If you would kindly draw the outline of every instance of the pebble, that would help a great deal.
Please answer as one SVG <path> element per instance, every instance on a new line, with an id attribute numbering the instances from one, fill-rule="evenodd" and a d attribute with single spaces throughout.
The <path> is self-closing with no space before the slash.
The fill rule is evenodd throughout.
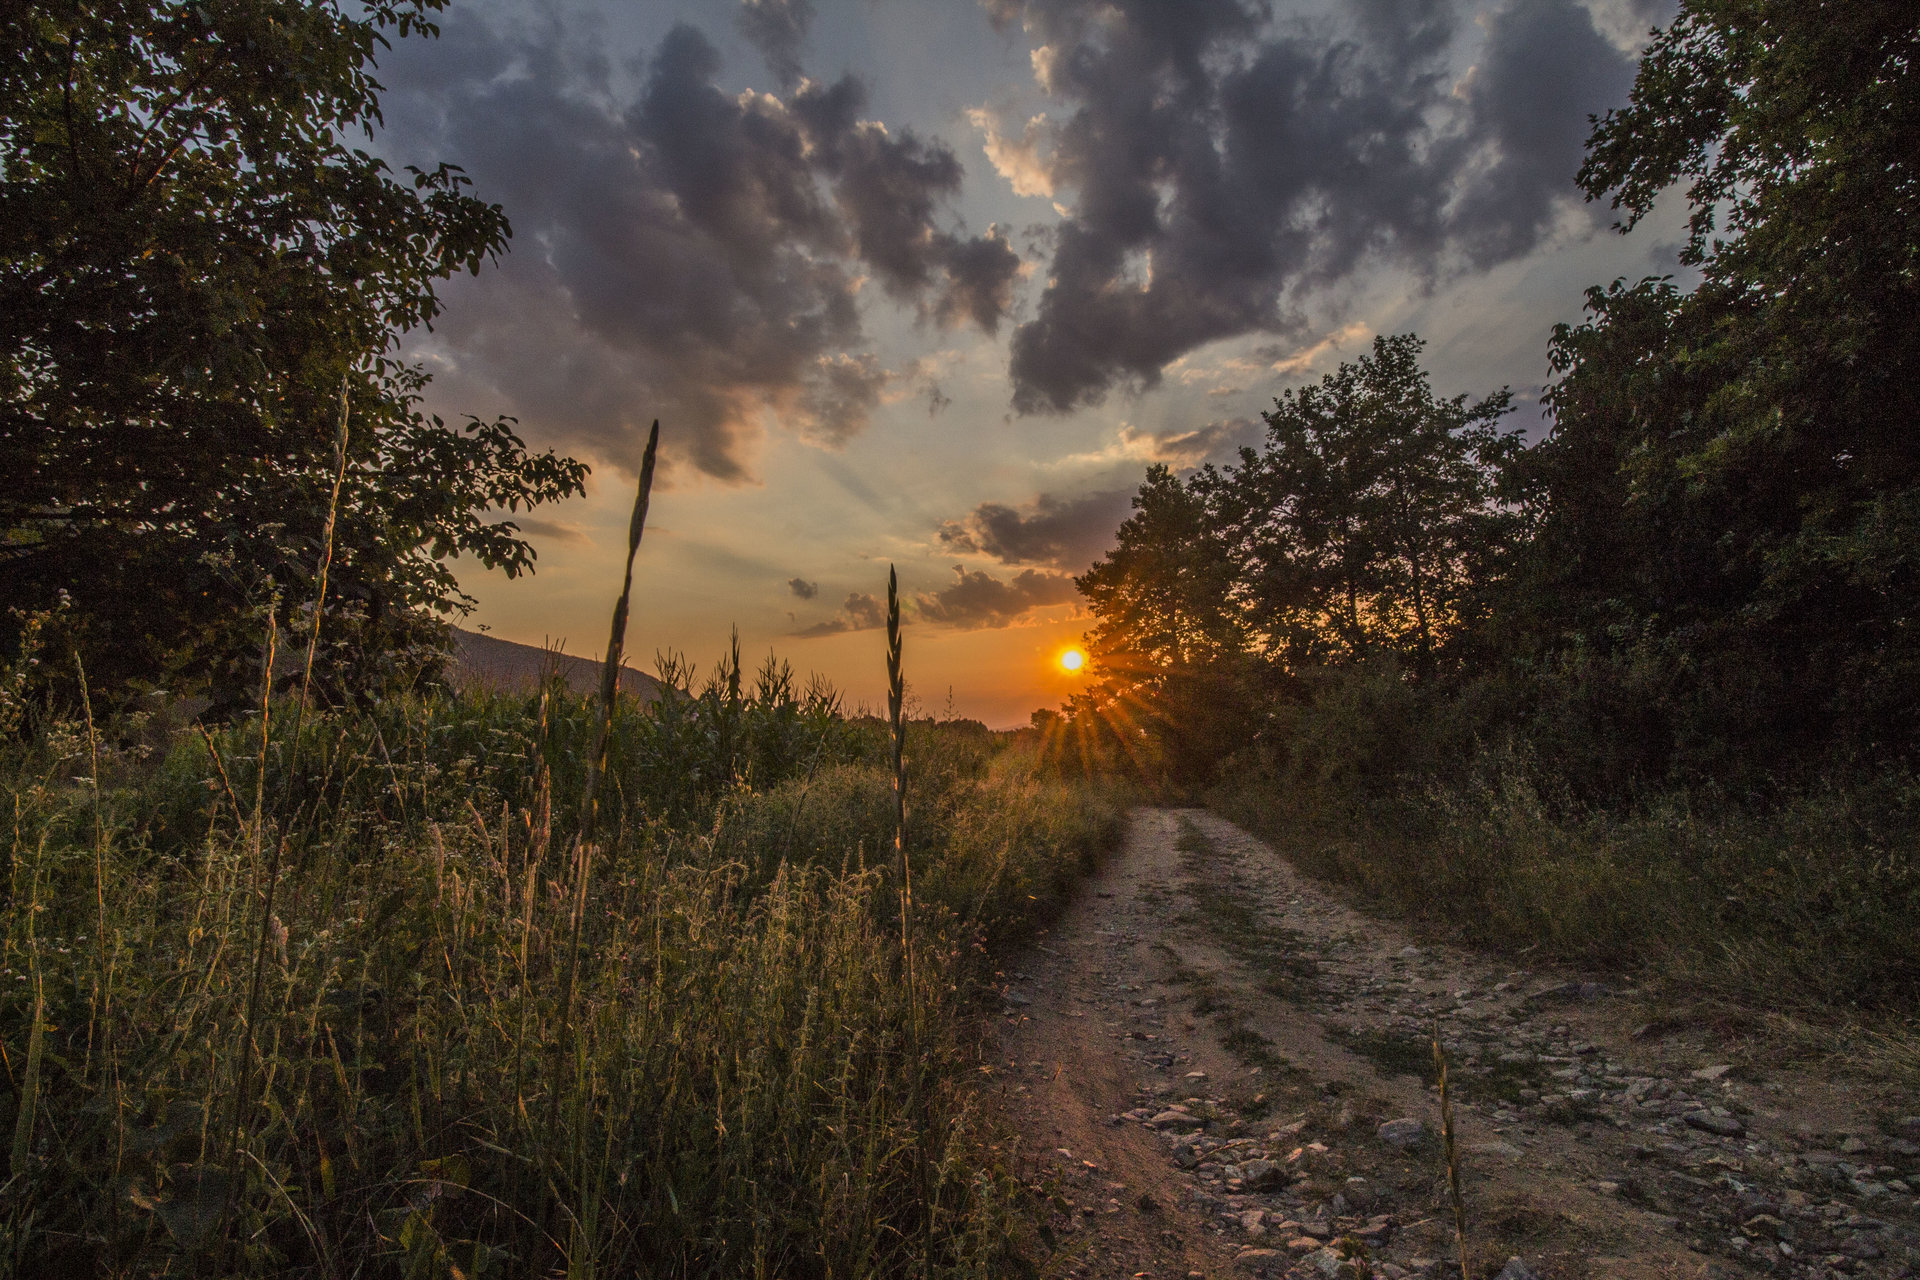
<path id="1" fill-rule="evenodd" d="M 1406 1150 L 1422 1142 L 1427 1137 L 1427 1128 L 1422 1120 L 1411 1116 L 1388 1121 L 1378 1126 L 1376 1133 L 1380 1140 L 1399 1150 Z"/>
<path id="2" fill-rule="evenodd" d="M 1722 1136 L 1739 1136 L 1745 1132 L 1745 1126 L 1738 1118 L 1730 1115 L 1719 1115 L 1707 1110 L 1696 1110 L 1685 1113 L 1683 1118 L 1686 1125 L 1692 1128 Z"/>

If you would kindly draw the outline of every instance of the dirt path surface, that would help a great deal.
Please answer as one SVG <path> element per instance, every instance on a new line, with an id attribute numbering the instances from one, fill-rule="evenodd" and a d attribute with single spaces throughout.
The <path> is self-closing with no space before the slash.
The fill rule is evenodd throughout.
<path id="1" fill-rule="evenodd" d="M 1634 992 L 1469 951 L 1415 944 L 1396 927 L 1350 909 L 1241 829 L 1202 811 L 1139 809 L 1122 851 L 1009 978 L 990 1068 L 1005 1116 L 1024 1137 L 1023 1176 L 1051 1201 L 1049 1277 L 1291 1277 L 1296 1280 L 1458 1276 L 1430 1044 L 1436 1023 L 1447 1054 L 1473 1275 L 1560 1277 L 1914 1276 L 1920 1249 L 1920 1101 L 1869 1085 L 1814 1078 L 1746 1059 L 1709 1031 L 1650 1028 Z"/>

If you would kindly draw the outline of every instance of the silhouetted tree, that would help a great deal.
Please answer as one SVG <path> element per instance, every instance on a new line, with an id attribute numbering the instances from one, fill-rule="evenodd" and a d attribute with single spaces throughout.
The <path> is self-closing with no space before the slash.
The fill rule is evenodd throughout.
<path id="1" fill-rule="evenodd" d="M 1377 336 L 1370 353 L 1326 376 L 1319 385 L 1287 390 L 1264 417 L 1269 431 L 1264 451 L 1243 450 L 1240 466 L 1203 473 L 1195 486 L 1208 502 L 1213 542 L 1229 555 L 1250 628 L 1264 636 L 1274 656 L 1293 668 L 1397 654 L 1418 672 L 1431 673 L 1441 648 L 1476 607 L 1476 582 L 1509 533 L 1513 518 L 1496 499 L 1499 472 L 1520 446 L 1520 435 L 1498 428 L 1512 401 L 1505 389 L 1470 404 L 1467 395 L 1437 399 L 1419 362 L 1420 338 Z"/>
<path id="2" fill-rule="evenodd" d="M 287 626 L 310 604 L 334 470 L 338 402 L 348 399 L 347 465 L 322 657 L 340 687 L 375 688 L 432 659 L 441 616 L 465 603 L 446 561 L 459 554 L 512 575 L 530 568 L 534 553 L 512 524 L 489 516 L 579 492 L 585 468 L 567 459 L 528 453 L 505 421 L 449 427 L 417 407 L 424 376 L 396 361 L 396 336 L 436 315 L 435 283 L 499 254 L 510 230 L 502 210 L 467 193 L 459 171 L 445 166 L 400 177 L 350 141 L 380 120 L 373 62 L 390 35 L 433 34 L 427 19 L 445 0 L 372 0 L 347 7 L 296 0 L 220 0 L 216 3 L 53 0 L 0 12 L 0 476 L 0 600 L 16 610 L 48 610 L 63 592 L 73 601 L 60 642 L 79 646 L 98 685 L 133 679 L 233 686 L 247 680 L 259 639 L 259 609 L 277 597 Z"/>

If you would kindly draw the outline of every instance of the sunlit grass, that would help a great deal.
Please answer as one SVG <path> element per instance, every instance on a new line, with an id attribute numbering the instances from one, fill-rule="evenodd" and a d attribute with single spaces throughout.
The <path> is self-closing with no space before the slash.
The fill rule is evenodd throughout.
<path id="1" fill-rule="evenodd" d="M 614 718 L 595 869 L 582 890 L 574 827 L 592 729 L 587 703 L 550 686 L 541 697 L 479 694 L 307 716 L 299 753 L 256 720 L 210 735 L 148 733 L 160 755 L 108 752 L 97 790 L 74 728 L 56 726 L 5 768 L 10 909 L 0 981 L 0 1041 L 8 1085 L 0 1120 L 12 1157 L 0 1197 L 0 1274 L 896 1276 L 997 1274 L 1021 1236 L 1014 1187 L 965 1085 L 972 1049 L 964 1015 L 993 950 L 1050 912 L 1118 831 L 1118 813 L 1088 790 L 1048 781 L 991 735 L 908 726 L 918 943 L 912 972 L 903 964 L 887 772 L 878 728 L 845 720 L 828 690 L 803 691 L 774 663 L 749 680 L 725 662 L 710 682 Z"/>

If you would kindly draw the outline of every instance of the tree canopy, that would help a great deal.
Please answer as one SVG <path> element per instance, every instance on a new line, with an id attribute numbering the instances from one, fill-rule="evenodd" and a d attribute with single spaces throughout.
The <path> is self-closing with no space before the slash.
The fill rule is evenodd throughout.
<path id="1" fill-rule="evenodd" d="M 331 492 L 344 462 L 322 658 L 340 689 L 374 687 L 431 661 L 438 617 L 464 604 L 446 560 L 460 554 L 513 576 L 534 558 L 514 524 L 490 516 L 580 491 L 585 467 L 561 457 L 529 454 L 506 421 L 450 426 L 420 410 L 423 375 L 397 358 L 398 336 L 437 315 L 436 283 L 497 257 L 510 234 L 504 211 L 472 195 L 454 167 L 396 173 L 352 140 L 370 137 L 380 118 L 374 63 L 391 38 L 431 35 L 440 0 L 374 0 L 348 7 L 297 0 L 203 0 L 197 3 L 59 0 L 8 9 L 0 24 L 0 458 L 0 596 L 20 615 L 72 600 L 61 625 L 101 683 L 169 681 L 231 689 L 253 659 L 260 609 L 310 610 Z M 344 404 L 345 453 L 336 455 Z"/>
<path id="2" fill-rule="evenodd" d="M 1196 478 L 1235 565 L 1251 627 L 1265 636 L 1275 656 L 1290 665 L 1315 665 L 1394 654 L 1422 672 L 1431 671 L 1439 651 L 1470 611 L 1475 569 L 1493 553 L 1505 524 L 1493 495 L 1499 467 L 1518 446 L 1518 434 L 1498 429 L 1512 399 L 1505 388 L 1470 404 L 1468 395 L 1437 399 L 1418 360 L 1423 343 L 1411 335 L 1376 337 L 1372 351 L 1311 386 L 1286 390 L 1266 414 L 1267 442 L 1264 451 L 1243 450 L 1240 465 Z"/>

